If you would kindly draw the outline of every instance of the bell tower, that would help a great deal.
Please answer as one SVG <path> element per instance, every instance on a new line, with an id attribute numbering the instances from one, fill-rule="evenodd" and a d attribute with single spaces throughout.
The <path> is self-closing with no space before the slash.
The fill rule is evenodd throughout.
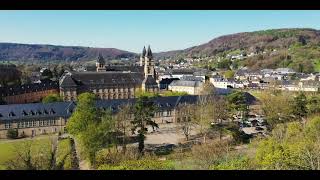
<path id="1" fill-rule="evenodd" d="M 150 46 L 151 45 L 149 45 L 144 58 L 145 62 L 144 63 L 144 70 L 145 78 L 149 77 L 147 76 L 153 76 L 151 77 L 155 78 L 154 69 L 154 63 L 155 65 L 153 58 L 152 52 Z"/>
<path id="2" fill-rule="evenodd" d="M 102 55 L 99 53 L 98 58 L 96 64 L 96 70 L 97 72 L 101 72 L 106 71 L 105 62 L 105 61 Z"/>
<path id="3" fill-rule="evenodd" d="M 152 52 L 149 44 L 148 48 L 145 53 L 144 58 L 144 73 L 145 77 L 142 83 L 142 89 L 143 91 L 157 93 L 159 90 L 158 84 L 155 79 L 155 67 L 154 69 L 155 64 L 153 58 Z M 144 50 L 143 53 L 141 54 L 144 54 Z M 144 49 L 145 51 L 145 48 Z"/>

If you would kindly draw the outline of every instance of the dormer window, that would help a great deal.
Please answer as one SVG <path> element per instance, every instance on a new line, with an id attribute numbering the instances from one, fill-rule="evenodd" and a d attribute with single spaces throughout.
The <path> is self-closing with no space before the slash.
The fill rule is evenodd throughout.
<path id="1" fill-rule="evenodd" d="M 50 114 L 55 114 L 55 112 L 51 107 L 50 112 Z"/>
<path id="2" fill-rule="evenodd" d="M 23 117 L 24 116 L 28 115 L 24 109 L 22 112 Z"/>
<path id="3" fill-rule="evenodd" d="M 3 116 L 0 112 L 0 117 L 4 117 Z"/>
<path id="4" fill-rule="evenodd" d="M 12 117 L 16 115 L 12 112 L 12 111 L 9 113 L 9 117 Z"/>
<path id="5" fill-rule="evenodd" d="M 42 113 L 39 109 L 36 114 L 39 115 L 43 114 Z"/>
<path id="6" fill-rule="evenodd" d="M 43 113 L 45 114 L 49 114 L 47 110 L 44 110 Z"/>
<path id="7" fill-rule="evenodd" d="M 31 110 L 29 114 L 30 115 L 35 115 L 35 113 Z"/>

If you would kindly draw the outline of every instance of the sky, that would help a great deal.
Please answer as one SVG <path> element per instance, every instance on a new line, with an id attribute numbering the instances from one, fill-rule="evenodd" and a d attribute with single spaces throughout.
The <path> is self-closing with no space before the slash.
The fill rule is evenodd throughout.
<path id="1" fill-rule="evenodd" d="M 171 10 L 155 11 L 138 10 L 124 11 L 117 10 L 93 11 L 52 11 L 32 11 L 0 11 L 0 42 L 7 42 L 33 44 L 44 44 L 93 47 L 112 48 L 116 48 L 133 52 L 140 53 L 144 45 L 151 45 L 153 52 L 183 49 L 202 44 L 222 35 L 260 30 L 284 28 L 309 28 L 320 29 L 320 11 L 250 11 L 240 10 L 225 11 L 219 10 L 205 11 L 179 10 L 175 11 Z"/>

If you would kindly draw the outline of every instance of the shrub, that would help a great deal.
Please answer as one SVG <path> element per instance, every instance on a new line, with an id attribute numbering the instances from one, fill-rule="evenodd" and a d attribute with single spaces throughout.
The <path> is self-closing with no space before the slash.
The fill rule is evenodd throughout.
<path id="1" fill-rule="evenodd" d="M 99 167 L 98 169 L 101 170 L 174 170 L 174 164 L 170 161 L 162 161 L 152 158 L 151 159 L 147 158 L 142 158 L 144 159 L 136 160 L 130 160 L 121 162 L 119 165 L 115 166 L 106 165 L 106 164 Z"/>
<path id="2" fill-rule="evenodd" d="M 210 168 L 210 169 L 215 170 L 247 170 L 254 169 L 254 166 L 252 166 L 252 160 L 245 156 L 235 156 L 237 157 L 226 158 L 226 160 L 222 162 L 217 165 L 212 165 Z"/>
<path id="3" fill-rule="evenodd" d="M 16 129 L 9 129 L 7 132 L 7 138 L 11 139 L 15 139 L 18 138 L 18 130 Z"/>

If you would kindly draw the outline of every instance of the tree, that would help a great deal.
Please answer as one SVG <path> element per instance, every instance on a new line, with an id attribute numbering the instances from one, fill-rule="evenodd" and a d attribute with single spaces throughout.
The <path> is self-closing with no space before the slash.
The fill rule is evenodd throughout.
<path id="1" fill-rule="evenodd" d="M 269 124 L 271 128 L 275 127 L 276 124 L 283 123 L 291 120 L 291 104 L 290 102 L 291 100 L 289 95 L 282 93 L 273 94 L 268 92 L 264 92 L 260 97 L 260 98 L 262 109 L 266 117 L 266 120 L 268 124 Z"/>
<path id="2" fill-rule="evenodd" d="M 151 98 L 150 98 L 146 96 L 140 96 L 134 106 L 134 118 L 131 122 L 133 126 L 132 129 L 132 133 L 134 134 L 136 130 L 138 133 L 139 152 L 142 154 L 144 149 L 144 145 L 145 135 L 148 131 L 147 127 L 150 126 L 153 128 L 155 127 L 158 128 L 158 124 L 157 124 L 151 119 L 154 115 L 156 108 L 154 103 Z"/>
<path id="3" fill-rule="evenodd" d="M 18 138 L 18 130 L 16 129 L 8 129 L 7 134 L 7 138 L 11 139 L 15 139 Z"/>
<path id="4" fill-rule="evenodd" d="M 221 60 L 219 63 L 218 61 L 217 67 L 220 69 L 230 69 L 230 65 L 232 64 L 232 61 L 228 59 L 225 59 Z"/>
<path id="5" fill-rule="evenodd" d="M 320 118 L 316 117 L 307 121 L 305 126 L 299 122 L 291 122 L 287 124 L 280 124 L 272 131 L 272 135 L 269 137 L 260 141 L 258 145 L 255 160 L 259 168 L 263 169 L 294 170 L 320 170 L 320 163 L 320 142 L 319 137 L 320 133 Z"/>
<path id="6" fill-rule="evenodd" d="M 69 133 L 76 136 L 80 141 L 82 145 L 83 150 L 83 154 L 88 158 L 93 166 L 95 166 L 96 152 L 105 147 L 110 147 L 116 142 L 115 137 L 115 130 L 116 132 L 115 124 L 115 120 L 112 116 L 111 111 L 105 111 L 107 112 L 99 111 L 96 107 L 95 100 L 96 98 L 94 94 L 88 93 L 82 93 L 78 98 L 78 103 L 75 111 L 70 118 L 67 124 L 67 129 Z"/>
<path id="7" fill-rule="evenodd" d="M 197 123 L 195 116 L 196 116 L 195 109 L 195 105 L 189 104 L 180 104 L 179 106 L 178 104 L 177 111 L 178 113 L 177 122 L 184 135 L 185 136 L 187 141 L 188 141 L 192 131 L 194 127 Z"/>
<path id="8" fill-rule="evenodd" d="M 224 98 L 220 97 L 217 97 L 214 102 L 212 106 L 211 105 L 212 111 L 213 127 L 217 129 L 219 132 L 219 138 L 221 141 L 222 137 L 222 133 L 224 132 L 223 121 L 228 119 L 228 114 L 227 103 Z"/>
<path id="9" fill-rule="evenodd" d="M 41 75 L 41 79 L 44 80 L 53 78 L 53 74 L 51 70 L 50 69 L 45 69 L 42 73 Z"/>
<path id="10" fill-rule="evenodd" d="M 118 131 L 121 132 L 122 139 L 122 143 L 123 153 L 127 152 L 126 151 L 126 146 L 129 133 L 132 128 L 131 125 L 130 120 L 132 113 L 129 103 L 125 105 L 120 107 L 119 111 L 115 116 L 116 122 L 116 126 Z"/>
<path id="11" fill-rule="evenodd" d="M 214 91 L 212 87 L 210 86 L 205 86 L 203 94 L 206 94 L 204 95 L 199 95 L 198 98 L 196 105 L 194 105 L 194 110 L 195 116 L 194 116 L 196 124 L 200 127 L 200 133 L 203 137 L 204 143 L 206 142 L 206 138 L 208 131 L 210 128 L 213 121 L 212 115 L 213 107 L 215 103 L 216 96 L 214 95 Z"/>
<path id="12" fill-rule="evenodd" d="M 228 106 L 228 108 L 231 113 L 234 112 L 240 112 L 243 119 L 245 119 L 247 118 L 248 110 L 249 110 L 248 107 L 246 97 L 244 93 L 239 91 L 235 91 L 233 92 L 227 96 Z"/>
<path id="13" fill-rule="evenodd" d="M 96 98 L 94 94 L 90 93 L 83 93 L 78 96 L 78 99 L 77 106 L 71 117 L 69 119 L 66 126 L 67 129 L 70 134 L 77 135 L 81 133 L 86 131 L 89 124 L 94 123 L 99 117 L 98 118 L 98 113 L 95 104 L 95 100 Z"/>
<path id="14" fill-rule="evenodd" d="M 304 93 L 302 92 L 300 92 L 298 96 L 294 97 L 293 101 L 293 105 L 292 114 L 299 118 L 300 119 L 301 119 L 307 115 L 307 99 Z"/>
<path id="15" fill-rule="evenodd" d="M 227 78 L 233 78 L 235 73 L 235 72 L 231 70 L 227 70 L 229 71 L 224 72 L 224 77 Z"/>
<path id="16" fill-rule="evenodd" d="M 62 102 L 63 101 L 61 97 L 57 94 L 50 94 L 48 95 L 42 99 L 42 103 L 49 103 L 58 102 Z"/>
<path id="17" fill-rule="evenodd" d="M 92 165 L 94 166 L 97 164 L 95 163 L 96 157 L 96 153 L 103 148 L 109 148 L 113 146 L 116 142 L 115 133 L 115 120 L 111 117 L 111 113 L 109 112 L 104 112 L 101 118 L 102 119 L 98 119 L 94 122 L 89 123 L 86 129 L 83 133 L 80 134 L 80 139 L 83 145 L 84 151 L 85 156 L 88 157 Z"/>
<path id="18" fill-rule="evenodd" d="M 320 113 L 320 105 L 319 107 L 320 102 L 320 98 L 317 96 L 311 96 L 309 100 L 308 101 L 307 107 L 308 111 L 308 113 L 312 114 L 319 113 Z"/>

